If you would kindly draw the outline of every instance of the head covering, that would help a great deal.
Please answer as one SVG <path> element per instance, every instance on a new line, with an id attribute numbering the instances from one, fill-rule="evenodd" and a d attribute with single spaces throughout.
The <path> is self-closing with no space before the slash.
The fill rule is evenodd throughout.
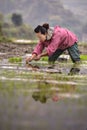
<path id="1" fill-rule="evenodd" d="M 50 40 L 52 37 L 54 29 L 55 28 L 51 27 L 47 30 L 47 35 L 46 40 Z"/>

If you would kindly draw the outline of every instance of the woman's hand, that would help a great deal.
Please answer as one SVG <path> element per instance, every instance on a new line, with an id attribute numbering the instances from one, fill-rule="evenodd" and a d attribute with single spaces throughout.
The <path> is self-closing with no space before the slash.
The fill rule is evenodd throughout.
<path id="1" fill-rule="evenodd" d="M 33 60 L 32 57 L 32 56 L 26 58 L 26 63 L 31 62 Z"/>
<path id="2" fill-rule="evenodd" d="M 40 60 L 41 56 L 42 55 L 39 55 L 35 57 L 34 60 L 37 60 L 35 61 Z"/>
<path id="3" fill-rule="evenodd" d="M 34 54 L 31 56 L 26 57 L 26 63 L 31 62 L 33 59 L 34 61 L 34 59 L 36 56 L 36 54 Z"/>

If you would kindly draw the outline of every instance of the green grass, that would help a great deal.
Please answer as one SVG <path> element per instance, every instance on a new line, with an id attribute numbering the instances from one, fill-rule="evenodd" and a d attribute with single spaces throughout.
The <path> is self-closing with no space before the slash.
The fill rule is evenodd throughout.
<path id="1" fill-rule="evenodd" d="M 13 58 L 9 58 L 8 61 L 12 63 L 17 63 L 22 62 L 22 58 L 20 57 L 11 57 Z"/>
<path id="2" fill-rule="evenodd" d="M 87 60 L 87 55 L 80 55 L 81 60 L 84 60 L 82 61 Z M 42 56 L 41 61 L 48 61 L 48 57 L 46 56 L 47 57 L 43 57 Z"/>
<path id="3" fill-rule="evenodd" d="M 41 61 L 48 61 L 48 57 L 46 56 L 44 57 L 43 58 L 42 56 Z"/>
<path id="4" fill-rule="evenodd" d="M 87 42 L 79 42 L 78 45 L 81 46 L 86 46 L 87 48 Z"/>
<path id="5" fill-rule="evenodd" d="M 85 61 L 83 60 L 87 60 L 87 55 L 82 55 L 80 56 L 81 60 Z"/>
<path id="6" fill-rule="evenodd" d="M 9 58 L 8 61 L 11 63 L 17 63 L 22 62 L 22 58 L 20 57 L 11 57 L 13 58 Z M 87 55 L 80 55 L 80 57 L 82 61 L 86 61 L 87 59 Z M 46 56 L 47 57 L 43 57 L 42 56 L 41 61 L 48 61 L 48 57 Z M 69 62 L 70 62 L 70 61 L 69 60 Z"/>
<path id="7" fill-rule="evenodd" d="M 11 39 L 3 36 L 0 36 L 0 42 L 2 42 L 9 43 L 7 42 L 11 43 L 13 41 Z"/>

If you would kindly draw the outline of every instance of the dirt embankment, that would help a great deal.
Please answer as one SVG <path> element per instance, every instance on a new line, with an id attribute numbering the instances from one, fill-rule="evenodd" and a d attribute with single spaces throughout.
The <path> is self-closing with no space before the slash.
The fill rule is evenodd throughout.
<path id="1" fill-rule="evenodd" d="M 36 44 L 26 44 L 12 43 L 0 43 L 0 59 L 5 58 L 13 57 L 14 56 L 22 56 L 26 54 L 27 53 L 31 53 L 32 52 L 35 45 Z M 87 54 L 87 46 L 79 46 L 79 51 L 80 49 L 81 54 Z"/>
<path id="2" fill-rule="evenodd" d="M 17 43 L 19 44 L 13 43 L 0 43 L 0 58 L 7 58 L 15 56 L 22 56 L 27 53 L 31 53 L 34 47 L 33 43 L 32 45 L 30 44 L 21 44 Z"/>

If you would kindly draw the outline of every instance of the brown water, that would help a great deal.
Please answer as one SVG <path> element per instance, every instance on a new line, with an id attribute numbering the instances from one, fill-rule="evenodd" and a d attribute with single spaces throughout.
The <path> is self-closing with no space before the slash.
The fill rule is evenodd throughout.
<path id="1" fill-rule="evenodd" d="M 14 64 L 15 69 L 11 68 L 13 66 L 11 65 L 9 66 L 10 68 L 6 68 L 6 64 L 5 67 L 1 66 L 0 73 L 0 130 L 54 130 L 87 130 L 87 76 L 82 74 L 80 75 L 69 76 L 66 72 L 69 72 L 64 70 L 65 73 L 54 73 L 46 71 L 41 71 L 33 70 L 29 68 L 24 69 L 22 65 L 21 69 L 15 65 Z"/>

